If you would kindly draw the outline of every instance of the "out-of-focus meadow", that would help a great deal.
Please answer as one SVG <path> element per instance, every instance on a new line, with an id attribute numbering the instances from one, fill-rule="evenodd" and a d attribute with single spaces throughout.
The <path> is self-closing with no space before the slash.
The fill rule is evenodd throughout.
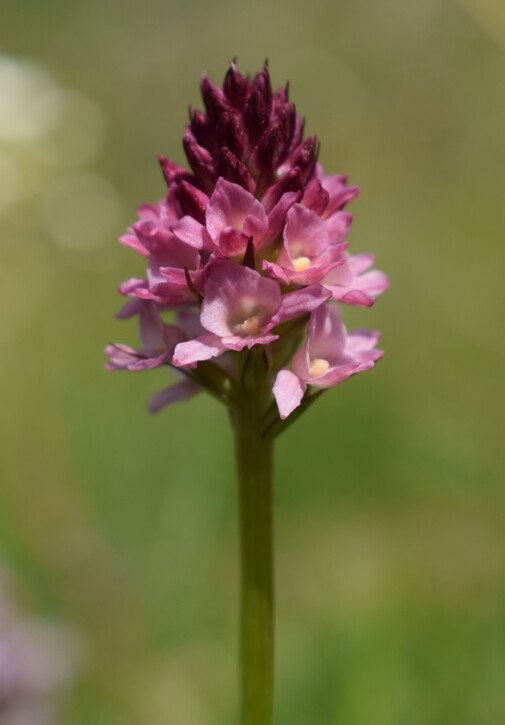
<path id="1" fill-rule="evenodd" d="M 114 241 L 133 218 L 137 204 L 158 200 L 164 189 L 155 156 L 160 152 L 182 164 L 181 138 L 188 103 L 198 104 L 198 80 L 203 69 L 220 82 L 233 55 L 243 71 L 256 71 L 267 55 L 276 85 L 290 78 L 292 98 L 321 142 L 321 161 L 329 172 L 346 172 L 363 190 L 353 206 L 352 250 L 376 252 L 378 266 L 391 274 L 391 288 L 372 310 L 345 310 L 348 324 L 382 329 L 385 360 L 374 370 L 326 394 L 279 442 L 277 460 L 276 524 L 278 640 L 276 722 L 303 725 L 491 725 L 505 722 L 505 465 L 504 442 L 505 380 L 504 290 L 505 248 L 505 14 L 501 0 L 326 0 L 265 2 L 126 0 L 2 0 L 0 34 L 1 436 L 0 567 L 10 569 L 23 610 L 64 624 L 79 641 L 79 675 L 65 695 L 57 725 L 231 725 L 236 722 L 237 532 L 230 428 L 224 410 L 204 396 L 150 418 L 144 410 L 148 398 L 171 374 L 164 370 L 129 375 L 104 372 L 102 349 L 109 339 L 134 343 L 136 330 L 112 317 L 122 302 L 115 289 L 121 280 L 142 274 L 142 261 Z"/>

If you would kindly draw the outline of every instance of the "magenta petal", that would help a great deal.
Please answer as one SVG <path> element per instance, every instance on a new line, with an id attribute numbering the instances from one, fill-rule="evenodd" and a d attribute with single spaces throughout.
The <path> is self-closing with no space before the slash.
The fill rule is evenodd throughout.
<path id="1" fill-rule="evenodd" d="M 304 270 L 299 272 L 295 271 L 288 271 L 288 274 L 290 282 L 299 285 L 310 285 L 318 283 L 322 280 L 329 271 L 341 264 L 341 260 L 327 261 L 324 258 L 319 260 L 315 260 L 311 266 Z"/>
<path id="2" fill-rule="evenodd" d="M 227 227 L 232 227 L 240 232 L 244 231 L 244 223 L 248 218 L 248 227 L 254 230 L 256 235 L 262 236 L 268 227 L 268 223 L 265 211 L 262 205 L 254 196 L 238 185 L 219 178 L 206 211 L 206 226 L 212 238 L 216 239 L 221 231 Z"/>
<path id="3" fill-rule="evenodd" d="M 136 350 L 128 346 L 121 344 L 111 344 L 106 347 L 105 352 L 110 361 L 106 365 L 107 369 L 112 371 L 123 370 L 137 371 L 154 368 L 164 364 L 169 358 L 171 353 L 167 351 L 157 355 L 151 356 L 148 352 Z"/>
<path id="4" fill-rule="evenodd" d="M 139 316 L 140 339 L 144 348 L 152 350 L 165 349 L 163 334 L 163 328 L 164 324 L 160 316 L 159 311 L 155 303 L 151 302 L 140 303 Z"/>
<path id="5" fill-rule="evenodd" d="M 248 237 L 252 236 L 254 240 L 258 242 L 263 239 L 268 227 L 268 221 L 263 207 L 260 203 L 261 213 L 252 213 L 247 216 L 244 222 L 243 229 L 244 234 Z"/>
<path id="6" fill-rule="evenodd" d="M 348 257 L 348 262 L 349 268 L 353 276 L 360 275 L 372 266 L 375 260 L 375 254 L 361 254 L 353 255 Z"/>
<path id="7" fill-rule="evenodd" d="M 237 229 L 231 227 L 227 227 L 221 231 L 215 241 L 216 246 L 224 256 L 233 257 L 238 256 L 244 253 L 248 242 L 248 237 L 242 232 Z"/>
<path id="8" fill-rule="evenodd" d="M 170 268 L 160 268 L 160 273 L 173 288 L 178 288 L 183 292 L 185 291 L 189 293 L 187 301 L 189 302 L 194 301 L 195 295 L 188 287 L 188 282 L 186 276 L 186 270 Z M 199 270 L 192 270 L 187 272 L 191 281 L 192 285 L 198 293 L 202 294 L 205 280 L 205 269 L 201 269 Z"/>
<path id="9" fill-rule="evenodd" d="M 277 203 L 273 208 L 268 215 L 268 231 L 262 241 L 260 247 L 264 247 L 281 237 L 287 214 L 291 208 L 301 197 L 301 192 L 285 192 Z"/>
<path id="10" fill-rule="evenodd" d="M 299 204 L 295 204 L 288 212 L 286 226 L 284 232 L 284 248 L 279 257 L 278 262 L 283 265 L 288 259 L 303 255 L 311 258 L 322 254 L 328 249 L 331 239 L 328 232 L 328 225 L 320 219 L 319 215 Z"/>
<path id="11" fill-rule="evenodd" d="M 342 211 L 338 211 L 325 220 L 330 238 L 331 242 L 335 243 L 342 241 L 344 237 L 348 234 L 352 221 L 353 216 L 351 212 Z"/>
<path id="12" fill-rule="evenodd" d="M 209 251 L 213 248 L 212 241 L 205 227 L 190 216 L 185 216 L 172 226 L 172 232 L 179 240 L 198 250 L 202 249 Z"/>
<path id="13" fill-rule="evenodd" d="M 119 287 L 119 291 L 122 295 L 129 296 L 137 296 L 138 289 L 147 290 L 147 284 L 145 280 L 137 278 L 132 278 L 122 283 Z"/>
<path id="14" fill-rule="evenodd" d="M 145 257 L 149 257 L 149 253 L 142 242 L 140 241 L 135 233 L 127 233 L 119 238 L 120 243 L 131 248 L 138 253 Z"/>
<path id="15" fill-rule="evenodd" d="M 254 346 L 259 344 L 262 345 L 267 345 L 273 342 L 279 338 L 279 335 L 269 334 L 264 334 L 257 336 L 251 336 L 245 337 L 233 336 L 222 338 L 223 345 L 228 349 L 236 351 L 240 351 L 246 347 L 249 349 Z"/>
<path id="16" fill-rule="evenodd" d="M 353 275 L 349 267 L 348 258 L 342 263 L 329 272 L 327 276 L 323 280 L 324 286 L 331 288 L 341 286 L 349 288 L 353 281 Z"/>
<path id="17" fill-rule="evenodd" d="M 156 368 L 166 363 L 171 357 L 171 352 L 165 351 L 159 355 L 155 357 L 151 357 L 139 360 L 129 365 L 128 368 L 131 371 L 138 371 Z"/>
<path id="18" fill-rule="evenodd" d="M 118 313 L 116 313 L 116 318 L 122 320 L 129 319 L 134 316 L 140 314 L 140 312 L 144 303 L 136 297 L 132 299 L 128 300 Z"/>
<path id="19" fill-rule="evenodd" d="M 354 362 L 350 363 L 346 362 L 333 367 L 330 371 L 323 376 L 319 377 L 313 379 L 309 378 L 308 383 L 323 389 L 334 387 L 350 377 L 360 371 L 358 363 Z"/>
<path id="20" fill-rule="evenodd" d="M 323 177 L 321 181 L 324 189 L 328 191 L 330 197 L 329 202 L 324 214 L 327 216 L 340 209 L 348 203 L 358 195 L 360 190 L 358 186 L 346 186 L 347 176 L 343 175 L 333 175 Z"/>
<path id="21" fill-rule="evenodd" d="M 346 353 L 352 356 L 353 355 L 363 351 L 367 351 L 373 349 L 380 339 L 380 332 L 367 330 L 356 330 L 348 334 L 346 349 Z"/>
<path id="22" fill-rule="evenodd" d="M 334 300 L 350 306 L 372 307 L 375 299 L 364 292 L 357 289 L 349 289 L 342 287 L 336 287 L 326 286 L 332 293 L 332 297 Z"/>
<path id="23" fill-rule="evenodd" d="M 118 343 L 107 345 L 104 352 L 108 359 L 106 364 L 106 368 L 111 371 L 115 371 L 128 369 L 129 365 L 133 364 L 139 360 L 139 353 L 135 349 L 123 344 Z"/>
<path id="24" fill-rule="evenodd" d="M 345 264 L 334 269 L 322 280 L 322 284 L 332 292 L 333 299 L 349 305 L 360 306 L 371 306 L 374 302 L 377 295 L 386 290 L 390 284 L 386 275 L 377 270 L 366 271 L 373 262 L 373 256 L 364 254 L 347 257 Z"/>
<path id="25" fill-rule="evenodd" d="M 277 375 L 273 388 L 273 393 L 278 407 L 280 418 L 283 419 L 287 418 L 294 409 L 299 406 L 305 393 L 306 385 L 299 377 L 289 370 L 283 369 Z"/>
<path id="26" fill-rule="evenodd" d="M 330 197 L 329 192 L 323 188 L 322 184 L 317 178 L 313 177 L 306 186 L 302 200 L 303 206 L 313 211 L 318 215 L 322 215 L 326 208 L 327 208 Z"/>
<path id="27" fill-rule="evenodd" d="M 222 343 L 220 337 L 211 333 L 205 333 L 205 334 L 191 341 L 180 343 L 176 346 L 172 362 L 173 366 L 180 367 L 190 365 L 197 362 L 211 359 L 222 354 L 226 349 Z"/>
<path id="28" fill-rule="evenodd" d="M 171 386 L 160 391 L 153 396 L 148 407 L 150 413 L 156 413 L 168 405 L 188 399 L 200 392 L 200 388 L 190 380 L 185 379 Z"/>
<path id="29" fill-rule="evenodd" d="M 273 262 L 269 262 L 268 260 L 263 260 L 262 264 L 262 268 L 266 275 L 274 279 L 279 279 L 284 285 L 289 285 L 290 280 L 283 268 L 277 264 Z"/>
<path id="30" fill-rule="evenodd" d="M 353 282 L 354 287 L 366 293 L 374 298 L 381 293 L 389 288 L 389 279 L 384 273 L 378 270 L 372 270 L 358 276 L 357 276 Z"/>
<path id="31" fill-rule="evenodd" d="M 327 301 L 331 296 L 330 292 L 320 285 L 311 285 L 311 286 L 283 295 L 280 309 L 272 320 L 273 326 L 280 324 L 299 315 L 305 314 L 316 309 Z"/>
<path id="32" fill-rule="evenodd" d="M 308 335 L 308 348 L 311 359 L 318 358 L 326 359 L 332 366 L 338 362 L 345 348 L 347 336 L 346 329 L 341 319 L 340 312 L 337 306 L 333 304 L 329 304 L 318 308 L 311 316 Z"/>

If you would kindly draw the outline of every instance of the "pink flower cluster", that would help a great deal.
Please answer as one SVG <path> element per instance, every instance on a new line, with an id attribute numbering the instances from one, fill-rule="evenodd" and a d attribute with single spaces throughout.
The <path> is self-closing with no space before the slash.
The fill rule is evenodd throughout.
<path id="1" fill-rule="evenodd" d="M 237 375 L 237 356 L 242 350 L 260 346 L 265 350 L 273 392 L 281 419 L 286 417 L 301 403 L 310 386 L 326 389 L 374 365 L 383 353 L 375 348 L 379 334 L 362 331 L 347 334 L 337 303 L 369 307 L 388 285 L 386 275 L 372 269 L 372 255 L 349 255 L 347 237 L 353 215 L 344 208 L 360 191 L 341 175 L 327 176 L 317 160 L 318 148 L 315 136 L 304 139 L 304 125 L 288 96 L 288 88 L 272 92 L 268 68 L 264 67 L 252 80 L 241 75 L 232 62 L 221 89 L 204 76 L 200 85 L 206 112 L 190 110 L 190 122 L 184 134 L 183 144 L 191 172 L 161 157 L 160 162 L 169 192 L 158 204 L 139 207 L 138 219 L 120 240 L 147 259 L 147 278 L 128 280 L 120 286 L 120 293 L 131 298 L 118 316 L 123 319 L 138 316 L 142 346 L 138 350 L 119 343 L 106 348 L 109 370 L 142 370 L 168 364 L 182 372 L 181 381 L 156 395 L 151 404 L 152 412 L 191 395 L 214 380 L 217 369 L 232 382 Z M 293 356 L 293 343 L 300 347 Z"/>

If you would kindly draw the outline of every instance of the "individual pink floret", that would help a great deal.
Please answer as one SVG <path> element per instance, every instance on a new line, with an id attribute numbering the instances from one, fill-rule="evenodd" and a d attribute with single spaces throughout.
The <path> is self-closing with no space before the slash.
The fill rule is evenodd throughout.
<path id="1" fill-rule="evenodd" d="M 347 186 L 348 177 L 344 174 L 334 175 L 325 175 L 320 168 L 321 174 L 319 178 L 323 188 L 328 194 L 328 203 L 323 213 L 323 217 L 327 218 L 336 212 L 340 210 L 354 199 L 360 192 L 359 186 L 355 185 Z"/>
<path id="2" fill-rule="evenodd" d="M 271 243 L 281 231 L 288 211 L 292 204 L 300 198 L 300 192 L 285 192 L 267 215 L 264 205 L 249 192 L 238 184 L 219 178 L 205 211 L 205 225 L 187 214 L 172 226 L 172 231 L 180 240 L 195 248 L 209 252 L 216 249 L 223 255 L 229 257 L 237 257 L 244 253 L 249 238 L 252 237 L 255 248 L 260 249 Z"/>
<path id="3" fill-rule="evenodd" d="M 307 342 L 295 355 L 292 362 L 291 370 L 283 369 L 278 373 L 273 387 L 273 391 L 281 419 L 285 419 L 296 408 L 300 405 L 308 385 L 312 385 L 322 389 L 333 387 L 352 375 L 370 368 L 383 356 L 383 351 L 374 349 L 379 339 L 379 332 L 359 331 L 348 334 L 336 306 L 331 304 L 327 304 L 312 311 Z"/>
<path id="4" fill-rule="evenodd" d="M 300 204 L 294 204 L 287 213 L 283 239 L 283 246 L 275 262 L 263 260 L 263 269 L 271 276 L 280 280 L 286 285 L 292 283 L 301 285 L 312 284 L 320 281 L 332 268 L 345 261 L 342 255 L 348 244 L 342 241 L 348 230 L 348 225 L 343 225 L 338 229 L 332 228 L 313 211 Z"/>
<path id="5" fill-rule="evenodd" d="M 333 299 L 348 305 L 369 307 L 373 305 L 377 296 L 389 287 L 388 277 L 382 272 L 378 270 L 367 271 L 372 265 L 375 259 L 374 255 L 368 254 L 347 256 L 341 265 L 335 267 L 322 279 L 321 284 L 331 292 Z"/>
<path id="6" fill-rule="evenodd" d="M 225 256 L 236 256 L 244 252 L 250 235 L 255 241 L 255 245 L 259 245 L 264 237 L 268 229 L 268 219 L 263 205 L 251 194 L 242 187 L 223 178 L 219 178 L 209 201 L 205 214 L 205 225 L 199 223 L 192 217 L 186 216 L 173 226 L 173 232 L 180 239 L 189 244 L 202 249 L 210 250 L 216 248 Z"/>
<path id="7" fill-rule="evenodd" d="M 117 315 L 118 319 L 128 319 L 134 316 L 139 316 L 139 330 L 142 348 L 135 349 L 123 344 L 110 344 L 106 347 L 105 352 L 108 358 L 107 369 L 112 371 L 123 370 L 138 371 L 158 367 L 166 363 L 171 359 L 176 345 L 186 338 L 179 326 L 164 323 L 161 318 L 158 307 L 154 302 L 135 299 L 127 303 Z"/>
<path id="8" fill-rule="evenodd" d="M 315 309 L 329 297 L 329 293 L 317 284 L 282 296 L 277 281 L 263 277 L 255 271 L 223 258 L 214 262 L 210 269 L 201 310 L 200 322 L 207 332 L 194 340 L 177 344 L 172 363 L 177 366 L 183 366 L 215 357 L 228 350 L 238 351 L 258 344 L 267 345 L 279 337 L 272 332 L 273 328 L 287 320 Z"/>

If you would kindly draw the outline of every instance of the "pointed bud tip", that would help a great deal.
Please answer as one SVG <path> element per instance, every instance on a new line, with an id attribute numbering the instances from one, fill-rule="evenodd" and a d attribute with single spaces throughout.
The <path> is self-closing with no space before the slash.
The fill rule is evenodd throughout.
<path id="1" fill-rule="evenodd" d="M 249 236 L 245 252 L 243 261 L 243 265 L 255 271 L 256 270 L 255 251 L 253 240 L 253 236 Z"/>

